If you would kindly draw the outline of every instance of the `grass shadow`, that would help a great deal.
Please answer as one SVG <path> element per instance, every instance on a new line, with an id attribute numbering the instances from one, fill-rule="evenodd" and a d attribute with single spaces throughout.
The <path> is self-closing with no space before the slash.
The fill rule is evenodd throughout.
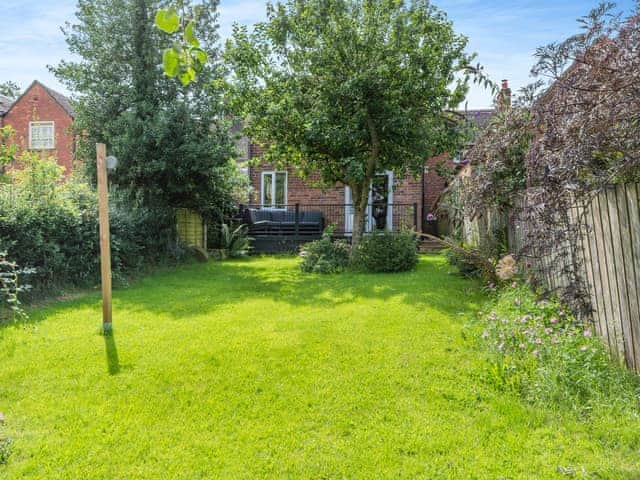
<path id="1" fill-rule="evenodd" d="M 117 347 L 113 330 L 107 332 L 103 332 L 102 334 L 104 338 L 105 346 L 105 350 L 107 365 L 107 370 L 110 375 L 117 375 L 120 371 L 120 365 Z"/>
<path id="2" fill-rule="evenodd" d="M 295 306 L 311 306 L 336 307 L 366 299 L 376 299 L 384 302 L 394 298 L 404 303 L 420 308 L 428 308 L 445 313 L 452 313 L 471 308 L 478 302 L 479 284 L 452 273 L 452 269 L 440 258 L 434 256 L 422 260 L 417 270 L 399 274 L 370 274 L 350 272 L 335 275 L 303 274 L 293 262 L 284 265 L 261 258 L 222 262 L 181 269 L 166 275 L 159 275 L 141 282 L 140 289 L 132 289 L 121 294 L 116 303 L 125 306 L 130 313 L 149 311 L 179 319 L 214 312 L 219 306 L 242 303 L 248 300 L 263 298 Z"/>
<path id="3" fill-rule="evenodd" d="M 241 303 L 258 298 L 269 299 L 294 306 L 336 307 L 363 299 L 389 300 L 394 298 L 418 308 L 428 308 L 439 312 L 453 314 L 461 310 L 473 308 L 478 301 L 479 284 L 452 273 L 452 269 L 440 256 L 423 257 L 416 271 L 399 274 L 367 274 L 350 272 L 334 275 L 302 274 L 293 258 L 258 257 L 203 264 L 192 264 L 157 272 L 153 275 L 141 279 L 129 288 L 115 291 L 114 308 L 125 308 L 130 316 L 145 312 L 151 312 L 177 319 L 212 313 L 221 306 Z M 100 306 L 100 294 L 94 293 L 85 297 L 34 310 L 31 319 L 13 325 L 35 324 L 52 314 L 80 308 L 94 309 Z M 111 358 L 109 371 L 119 370 L 115 339 L 105 337 L 107 357 Z M 0 337 L 5 326 L 0 325 Z"/>

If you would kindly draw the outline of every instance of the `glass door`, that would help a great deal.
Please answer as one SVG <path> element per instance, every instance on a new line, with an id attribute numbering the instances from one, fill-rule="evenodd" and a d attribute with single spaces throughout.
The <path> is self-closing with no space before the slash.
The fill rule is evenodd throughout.
<path id="1" fill-rule="evenodd" d="M 367 231 L 384 230 L 389 230 L 388 220 L 390 188 L 390 178 L 389 174 L 385 173 L 376 175 L 372 181 L 370 192 L 370 198 L 367 215 Z"/>
<path id="2" fill-rule="evenodd" d="M 393 173 L 387 170 L 385 173 L 377 174 L 372 181 L 370 190 L 365 222 L 365 231 L 370 232 L 377 230 L 393 230 Z M 353 232 L 354 216 L 354 210 L 352 194 L 350 187 L 345 186 L 345 234 L 349 235 Z"/>
<path id="3" fill-rule="evenodd" d="M 279 209 L 286 208 L 287 196 L 287 172 L 271 172 L 267 171 L 262 173 L 261 190 L 261 204 L 262 208 L 272 208 Z"/>

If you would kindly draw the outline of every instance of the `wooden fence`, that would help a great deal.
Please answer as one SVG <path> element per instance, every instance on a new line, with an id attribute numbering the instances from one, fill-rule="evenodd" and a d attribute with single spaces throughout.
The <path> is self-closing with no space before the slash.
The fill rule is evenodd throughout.
<path id="1" fill-rule="evenodd" d="M 207 237 L 206 226 L 201 215 L 194 211 L 183 208 L 178 208 L 176 212 L 177 232 L 179 241 L 188 246 L 197 246 L 204 249 L 207 249 Z"/>
<path id="2" fill-rule="evenodd" d="M 568 212 L 570 220 L 579 233 L 575 244 L 559 242 L 556 247 L 537 256 L 535 260 L 541 268 L 538 280 L 542 282 L 552 291 L 560 292 L 570 284 L 565 267 L 571 255 L 577 255 L 578 274 L 588 290 L 592 312 L 591 317 L 595 331 L 608 345 L 613 355 L 636 371 L 640 372 L 640 187 L 631 184 L 611 186 L 594 197 L 585 211 L 577 207 Z M 492 235 L 492 230 L 503 225 L 507 230 L 509 249 L 512 253 L 520 253 L 525 242 L 528 226 L 525 221 L 489 211 L 481 220 L 466 221 L 463 228 L 465 241 L 474 244 L 482 243 L 484 236 Z"/>

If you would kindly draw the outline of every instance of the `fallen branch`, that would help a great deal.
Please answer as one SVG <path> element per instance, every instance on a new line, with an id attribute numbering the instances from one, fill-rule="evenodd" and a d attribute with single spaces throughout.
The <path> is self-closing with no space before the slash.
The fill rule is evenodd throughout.
<path id="1" fill-rule="evenodd" d="M 480 270 L 482 277 L 491 282 L 497 283 L 498 279 L 496 275 L 495 266 L 487 259 L 478 248 L 464 248 L 457 244 L 449 240 L 425 233 L 417 233 L 418 236 L 435 242 L 443 246 L 452 250 L 470 263 L 476 266 Z"/>

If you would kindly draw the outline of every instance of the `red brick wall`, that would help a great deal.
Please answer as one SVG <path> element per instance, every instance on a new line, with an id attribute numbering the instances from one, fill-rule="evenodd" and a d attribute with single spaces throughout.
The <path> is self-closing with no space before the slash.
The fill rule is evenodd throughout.
<path id="1" fill-rule="evenodd" d="M 422 225 L 426 216 L 431 210 L 446 186 L 446 181 L 435 172 L 435 166 L 442 160 L 448 160 L 449 156 L 445 154 L 429 159 L 425 165 L 429 167 L 424 175 L 424 197 L 423 193 L 423 178 L 410 175 L 400 179 L 394 177 L 393 204 L 417 204 L 418 231 L 422 229 Z M 345 197 L 344 186 L 337 185 L 329 189 L 321 189 L 313 184 L 319 180 L 319 174 L 312 175 L 307 181 L 302 180 L 292 169 L 288 169 L 287 193 L 287 203 L 292 205 L 297 203 L 311 205 L 319 205 L 318 209 L 323 210 L 325 218 L 333 219 L 339 229 L 343 227 L 343 209 L 338 213 L 336 208 L 332 209 L 327 205 L 344 205 Z M 251 204 L 259 204 L 261 192 L 261 172 L 266 171 L 273 171 L 273 167 L 267 164 L 251 167 L 249 171 L 250 179 L 253 192 L 251 200 Z M 250 158 L 259 157 L 264 152 L 263 148 L 254 144 L 250 144 Z M 400 221 L 400 206 L 394 216 L 394 224 Z M 410 215 L 410 208 L 402 208 L 406 215 Z M 405 219 L 401 221 L 412 221 L 412 219 Z"/>
<path id="2" fill-rule="evenodd" d="M 73 153 L 74 139 L 72 133 L 72 126 L 73 120 L 62 106 L 40 85 L 36 82 L 17 102 L 3 118 L 3 125 L 11 125 L 16 131 L 16 143 L 26 150 L 29 144 L 29 121 L 54 121 L 54 150 L 42 150 L 43 156 L 55 156 L 59 164 L 65 168 L 65 176 L 73 171 Z"/>
<path id="3" fill-rule="evenodd" d="M 435 205 L 446 186 L 446 180 L 436 173 L 436 167 L 441 161 L 446 161 L 448 166 L 452 167 L 453 165 L 450 161 L 448 154 L 443 154 L 429 159 L 426 164 L 427 166 L 427 173 L 425 173 L 424 203 L 425 209 L 425 216 L 429 213 L 436 213 L 431 211 L 434 209 Z"/>
<path id="4" fill-rule="evenodd" d="M 339 230 L 344 228 L 344 218 L 345 188 L 340 183 L 329 189 L 321 189 L 313 183 L 319 181 L 319 174 L 312 175 L 309 179 L 303 180 L 291 169 L 287 169 L 288 176 L 287 183 L 287 204 L 292 205 L 297 203 L 312 206 L 318 210 L 322 210 L 328 223 L 334 223 Z M 394 181 L 393 204 L 418 204 L 418 222 L 422 216 L 421 187 L 421 180 L 412 176 L 407 176 L 406 178 Z M 260 203 L 261 189 L 261 176 L 263 171 L 273 171 L 272 165 L 265 164 L 259 167 L 251 167 L 249 171 L 250 179 L 253 192 L 252 194 L 251 203 L 256 205 Z M 401 211 L 404 216 L 411 216 L 411 207 L 398 207 L 394 216 L 394 223 L 400 223 Z M 403 218 L 403 222 L 412 222 L 412 218 Z M 420 221 L 417 228 L 421 228 Z"/>

